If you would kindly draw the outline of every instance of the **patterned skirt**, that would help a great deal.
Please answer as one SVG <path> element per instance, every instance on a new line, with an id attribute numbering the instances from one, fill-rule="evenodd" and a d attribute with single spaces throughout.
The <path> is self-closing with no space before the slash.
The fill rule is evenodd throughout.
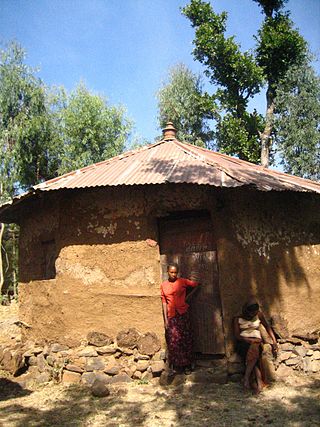
<path id="1" fill-rule="evenodd" d="M 166 339 L 168 351 L 169 360 L 169 364 L 175 367 L 186 367 L 191 365 L 193 361 L 193 351 L 192 353 L 193 341 L 189 314 L 188 312 L 181 315 L 177 313 L 175 317 L 168 319 L 168 326 L 166 330 Z"/>

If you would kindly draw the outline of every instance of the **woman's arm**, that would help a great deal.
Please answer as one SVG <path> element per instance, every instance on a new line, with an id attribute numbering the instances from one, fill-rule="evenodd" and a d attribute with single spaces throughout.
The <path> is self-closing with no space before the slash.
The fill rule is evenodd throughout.
<path id="1" fill-rule="evenodd" d="M 163 316 L 165 328 L 167 328 L 168 324 L 168 316 L 167 303 L 163 301 L 162 302 L 162 306 Z"/>
<path id="2" fill-rule="evenodd" d="M 277 340 L 271 327 L 267 321 L 264 315 L 261 311 L 259 311 L 258 316 L 262 324 L 265 328 L 267 332 L 272 340 L 272 347 L 274 352 L 276 352 L 278 348 Z"/>
<path id="3" fill-rule="evenodd" d="M 192 291 L 189 293 L 188 294 L 186 297 L 186 302 L 190 299 L 195 292 L 197 292 L 197 291 L 199 288 L 201 284 L 199 282 L 196 287 L 193 287 Z"/>

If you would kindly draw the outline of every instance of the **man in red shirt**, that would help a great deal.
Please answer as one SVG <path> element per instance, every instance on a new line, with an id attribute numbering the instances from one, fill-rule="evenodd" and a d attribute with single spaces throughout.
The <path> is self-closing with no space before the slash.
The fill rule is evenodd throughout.
<path id="1" fill-rule="evenodd" d="M 188 375 L 191 371 L 191 367 L 193 359 L 192 346 L 192 333 L 191 329 L 187 302 L 196 290 L 199 282 L 194 281 L 183 278 L 178 278 L 178 266 L 174 264 L 170 264 L 167 269 L 168 273 L 168 280 L 161 283 L 161 293 L 164 321 L 166 332 L 166 338 L 169 356 L 169 366 L 179 372 L 183 371 Z M 186 296 L 187 287 L 195 288 Z"/>

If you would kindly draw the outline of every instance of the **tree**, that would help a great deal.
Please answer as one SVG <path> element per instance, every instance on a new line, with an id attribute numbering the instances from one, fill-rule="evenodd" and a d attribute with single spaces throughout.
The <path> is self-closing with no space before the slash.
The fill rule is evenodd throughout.
<path id="1" fill-rule="evenodd" d="M 296 66 L 289 69 L 284 78 L 277 87 L 275 101 L 276 106 L 275 115 L 275 141 L 282 159 L 282 163 L 285 171 L 302 177 L 316 180 L 320 180 L 320 78 L 316 74 L 309 61 L 307 61 L 301 66 Z"/>
<path id="2" fill-rule="evenodd" d="M 47 96 L 45 87 L 41 80 L 35 76 L 36 70 L 24 64 L 26 54 L 23 48 L 15 42 L 10 42 L 6 48 L 0 51 L 0 126 L 1 168 L 0 173 L 2 186 L 1 199 L 12 197 L 16 191 L 34 184 L 39 181 L 53 177 L 57 169 L 57 159 L 54 132 L 48 106 L 46 100 Z"/>
<path id="3" fill-rule="evenodd" d="M 86 166 L 93 163 L 101 161 L 121 153 L 124 148 L 132 127 L 131 121 L 125 115 L 125 110 L 121 107 L 109 106 L 106 101 L 102 96 L 90 93 L 83 84 L 79 84 L 75 90 L 68 96 L 64 94 L 64 99 L 62 107 L 57 115 L 59 122 L 59 130 L 62 141 L 62 147 L 61 164 L 59 168 L 59 174 L 63 173 Z"/>
<path id="4" fill-rule="evenodd" d="M 157 93 L 160 127 L 163 129 L 168 121 L 172 121 L 177 130 L 177 138 L 184 141 L 197 145 L 209 147 L 213 137 L 213 132 L 209 129 L 208 121 L 214 118 L 215 106 L 212 98 L 203 92 L 201 78 L 195 74 L 183 64 L 179 64 L 169 70 L 168 79 Z"/>
<path id="5" fill-rule="evenodd" d="M 265 15 L 265 19 L 256 39 L 257 46 L 254 52 L 242 52 L 234 37 L 225 37 L 227 13 L 216 14 L 210 4 L 200 0 L 191 0 L 190 4 L 182 9 L 183 14 L 188 17 L 195 29 L 194 50 L 194 57 L 206 66 L 206 74 L 212 83 L 218 86 L 215 96 L 220 104 L 222 112 L 217 124 L 217 143 L 219 148 L 228 154 L 236 155 L 242 159 L 257 162 L 260 156 L 262 165 L 268 166 L 269 162 L 273 124 L 274 105 L 275 91 L 279 82 L 291 66 L 301 63 L 306 53 L 306 42 L 293 27 L 288 12 L 280 12 L 287 0 L 255 0 L 261 7 Z M 267 110 L 265 119 L 255 111 L 248 112 L 248 101 L 262 90 L 264 84 L 266 84 Z"/>

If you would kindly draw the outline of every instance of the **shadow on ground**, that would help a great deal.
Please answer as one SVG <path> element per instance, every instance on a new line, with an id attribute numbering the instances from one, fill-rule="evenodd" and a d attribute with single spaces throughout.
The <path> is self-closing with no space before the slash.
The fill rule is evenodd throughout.
<path id="1" fill-rule="evenodd" d="M 0 378 L 0 401 L 3 401 L 15 398 L 20 397 L 31 394 L 32 392 L 23 388 L 21 385 L 7 378 Z"/>
<path id="2" fill-rule="evenodd" d="M 244 394 L 239 384 L 185 384 L 175 387 L 161 387 L 152 385 L 134 384 L 110 387 L 111 395 L 104 398 L 94 398 L 88 389 L 76 386 L 49 385 L 28 395 L 18 395 L 9 401 L 0 402 L 0 425 L 20 427 L 31 426 L 99 426 L 118 427 L 122 426 L 171 427 L 222 427 L 263 426 L 286 427 L 293 426 L 314 427 L 320 425 L 320 403 L 319 395 L 320 381 L 315 379 L 304 384 L 290 385 L 278 384 L 267 390 L 259 397 Z"/>

